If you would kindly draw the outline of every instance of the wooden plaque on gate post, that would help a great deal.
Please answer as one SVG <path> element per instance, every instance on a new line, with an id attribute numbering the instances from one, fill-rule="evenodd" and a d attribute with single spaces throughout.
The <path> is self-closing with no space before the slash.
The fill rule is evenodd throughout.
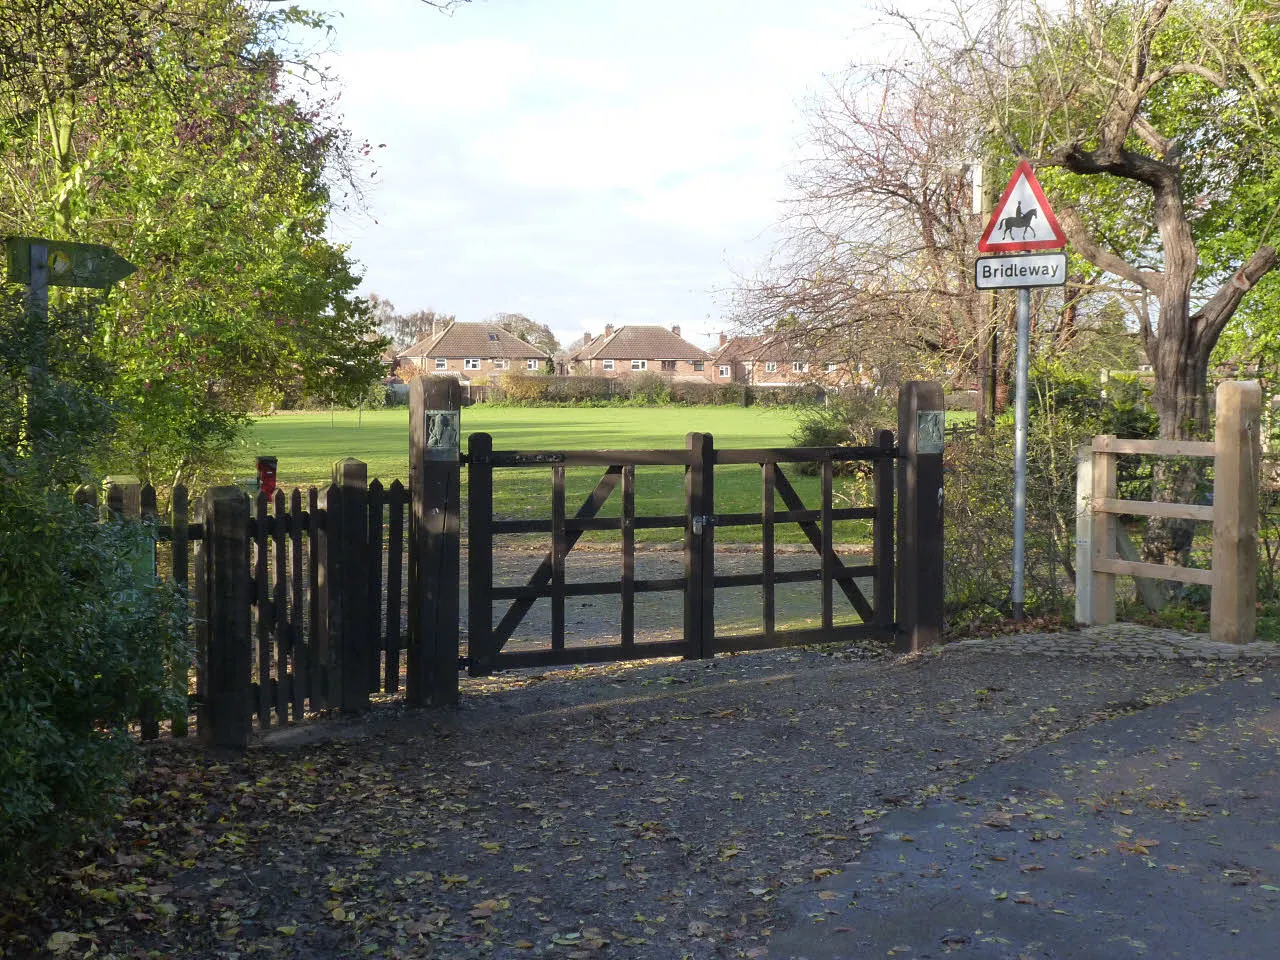
<path id="1" fill-rule="evenodd" d="M 458 697 L 460 554 L 460 426 L 461 386 L 455 378 L 440 376 L 417 376 L 410 384 L 410 519 L 409 546 L 409 634 L 407 652 L 406 700 L 411 706 L 456 704 Z"/>

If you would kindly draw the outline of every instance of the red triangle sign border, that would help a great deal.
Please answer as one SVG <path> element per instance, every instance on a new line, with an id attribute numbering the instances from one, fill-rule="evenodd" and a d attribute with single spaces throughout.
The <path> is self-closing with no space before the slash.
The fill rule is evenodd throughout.
<path id="1" fill-rule="evenodd" d="M 1021 252 L 1060 248 L 1066 245 L 1066 238 L 1056 217 L 1029 163 L 1024 159 L 1019 161 L 1001 197 L 995 205 L 990 219 L 978 243 L 978 251 L 986 253 L 998 253 Z M 1044 216 L 1046 225 L 1052 231 L 1053 237 L 1046 239 L 1014 241 L 992 241 L 991 237 L 997 226 L 1000 216 L 1019 180 L 1024 177 Z"/>

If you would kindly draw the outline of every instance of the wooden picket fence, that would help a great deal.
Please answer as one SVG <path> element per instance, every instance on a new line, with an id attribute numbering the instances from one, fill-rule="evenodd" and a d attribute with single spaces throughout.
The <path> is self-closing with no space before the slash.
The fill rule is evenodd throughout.
<path id="1" fill-rule="evenodd" d="M 193 648 L 189 712 L 170 717 L 138 717 L 141 739 L 155 739 L 163 732 L 185 738 L 193 720 L 202 736 L 208 735 L 210 699 L 229 665 L 250 677 L 239 713 L 247 726 L 255 716 L 260 728 L 297 721 L 314 710 L 367 702 L 370 693 L 397 693 L 401 686 L 405 629 L 408 494 L 400 481 L 351 486 L 365 466 L 348 459 L 334 485 L 248 496 L 235 487 L 217 487 L 192 500 L 185 485 L 173 488 L 167 512 L 159 514 L 155 489 L 127 477 L 107 478 L 101 520 L 132 519 L 147 525 L 156 540 L 156 575 L 182 586 L 190 598 Z M 99 507 L 96 487 L 81 487 L 76 501 Z M 227 664 L 228 653 L 249 658 L 247 664 Z"/>

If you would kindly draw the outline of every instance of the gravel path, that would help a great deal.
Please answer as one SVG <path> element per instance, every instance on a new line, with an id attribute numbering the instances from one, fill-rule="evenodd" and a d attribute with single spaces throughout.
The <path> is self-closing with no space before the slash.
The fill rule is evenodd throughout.
<path id="1" fill-rule="evenodd" d="M 1123 629 L 957 643 L 937 654 L 897 659 L 865 646 L 778 650 L 702 662 L 665 661 L 511 673 L 464 682 L 457 710 L 414 712 L 389 703 L 356 720 L 320 722 L 274 732 L 242 758 L 211 766 L 204 753 L 175 747 L 156 750 L 113 849 L 95 852 L 41 897 L 62 927 L 85 937 L 68 956 L 130 956 L 338 958 L 548 957 L 653 960 L 789 956 L 774 943 L 809 919 L 795 911 L 804 894 L 858 862 L 891 811 L 950 793 L 978 772 L 1076 731 L 1268 666 L 1259 659 L 1226 661 L 1186 635 Z M 29 958 L 52 930 L 36 926 L 0 955 Z"/>

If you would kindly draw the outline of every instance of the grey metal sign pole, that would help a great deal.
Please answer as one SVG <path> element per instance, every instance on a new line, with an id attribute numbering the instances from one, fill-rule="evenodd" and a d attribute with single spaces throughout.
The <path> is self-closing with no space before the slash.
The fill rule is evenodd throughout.
<path id="1" fill-rule="evenodd" d="M 1011 595 L 1013 616 L 1017 622 L 1024 618 L 1025 577 L 1026 480 L 1028 421 L 1029 331 L 1031 288 L 1018 288 L 1018 313 L 1016 359 L 1015 442 L 1013 578 Z"/>

